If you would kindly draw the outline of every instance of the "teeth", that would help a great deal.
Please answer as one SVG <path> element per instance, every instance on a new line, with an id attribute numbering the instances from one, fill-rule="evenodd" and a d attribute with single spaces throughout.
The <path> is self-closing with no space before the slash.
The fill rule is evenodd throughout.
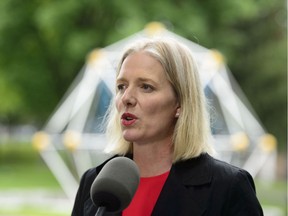
<path id="1" fill-rule="evenodd" d="M 132 118 L 130 117 L 126 117 L 126 120 L 132 120 Z"/>

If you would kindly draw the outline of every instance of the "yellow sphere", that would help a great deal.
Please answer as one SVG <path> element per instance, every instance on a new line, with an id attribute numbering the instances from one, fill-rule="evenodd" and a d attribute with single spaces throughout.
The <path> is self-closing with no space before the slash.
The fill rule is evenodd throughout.
<path id="1" fill-rule="evenodd" d="M 81 142 L 81 134 L 79 132 L 75 131 L 67 130 L 69 131 L 66 131 L 64 135 L 63 142 L 66 148 L 71 151 L 75 151 L 77 149 Z"/>
<path id="2" fill-rule="evenodd" d="M 104 51 L 101 49 L 95 49 L 93 50 L 88 54 L 87 58 L 87 62 L 90 63 L 94 62 L 103 57 L 104 55 Z"/>
<path id="3" fill-rule="evenodd" d="M 260 136 L 259 142 L 259 146 L 263 151 L 267 152 L 271 152 L 275 150 L 277 145 L 277 139 L 271 134 L 266 134 L 261 137 Z"/>
<path id="4" fill-rule="evenodd" d="M 249 146 L 249 139 L 247 135 L 243 132 L 240 132 L 236 133 L 232 135 L 231 134 L 230 140 L 232 144 L 232 146 L 235 151 L 239 151 L 241 152 L 247 150 L 247 149 Z"/>
<path id="5" fill-rule="evenodd" d="M 151 37 L 154 36 L 158 35 L 162 33 L 166 30 L 165 26 L 161 23 L 159 22 L 151 22 L 147 24 L 145 28 L 145 31 L 147 35 Z"/>
<path id="6" fill-rule="evenodd" d="M 39 151 L 43 151 L 44 150 L 48 147 L 50 143 L 50 139 L 49 135 L 45 132 L 44 131 L 40 131 L 35 133 L 32 139 L 32 143 L 34 148 Z"/>

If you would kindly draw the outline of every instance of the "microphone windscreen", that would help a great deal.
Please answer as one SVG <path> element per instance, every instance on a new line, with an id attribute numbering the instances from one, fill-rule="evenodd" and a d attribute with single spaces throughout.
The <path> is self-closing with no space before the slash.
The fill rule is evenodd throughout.
<path id="1" fill-rule="evenodd" d="M 99 207 L 106 207 L 106 212 L 118 212 L 124 210 L 130 203 L 138 187 L 140 179 L 140 175 L 139 170 L 135 162 L 129 158 L 123 157 L 116 157 L 107 162 L 100 172 L 97 176 L 92 184 L 90 192 L 91 198 L 94 204 Z"/>

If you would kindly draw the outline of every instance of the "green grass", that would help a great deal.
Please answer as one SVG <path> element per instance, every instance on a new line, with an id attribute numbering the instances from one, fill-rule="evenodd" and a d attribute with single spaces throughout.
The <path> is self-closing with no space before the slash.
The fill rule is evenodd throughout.
<path id="1" fill-rule="evenodd" d="M 44 166 L 40 160 L 39 164 L 13 164 L 0 166 L 0 190 L 14 188 L 23 188 L 27 189 L 32 188 L 36 188 L 61 189 L 58 183 L 54 177 L 45 165 Z"/>
<path id="2" fill-rule="evenodd" d="M 267 207 L 275 207 L 282 211 L 283 212 L 283 216 L 286 215 L 287 211 L 287 182 L 283 180 L 279 180 L 274 182 L 270 182 L 258 181 L 256 179 L 256 184 L 257 194 L 259 201 L 264 208 Z"/>
<path id="3" fill-rule="evenodd" d="M 42 188 L 61 189 L 58 183 L 45 164 L 42 160 L 39 154 L 34 150 L 30 144 L 25 144 L 9 143 L 4 145 L 0 145 L 0 190 L 14 188 Z"/>
<path id="4" fill-rule="evenodd" d="M 0 193 L 6 191 L 25 191 L 42 190 L 54 192 L 63 192 L 60 186 L 55 178 L 41 158 L 37 151 L 33 149 L 32 145 L 28 143 L 9 143 L 5 144 L 0 144 Z M 60 216 L 69 215 L 69 213 L 57 212 L 52 209 L 47 209 L 47 207 L 39 206 L 33 206 L 30 204 L 22 204 L 11 208 L 6 206 L 0 205 L 0 216 L 17 216 L 21 215 L 26 216 Z"/>
<path id="5" fill-rule="evenodd" d="M 69 214 L 65 213 L 60 213 L 47 211 L 47 209 L 43 209 L 27 207 L 24 207 L 17 210 L 7 210 L 5 211 L 0 209 L 0 216 L 20 216 L 18 215 L 25 216 L 66 216 Z"/>

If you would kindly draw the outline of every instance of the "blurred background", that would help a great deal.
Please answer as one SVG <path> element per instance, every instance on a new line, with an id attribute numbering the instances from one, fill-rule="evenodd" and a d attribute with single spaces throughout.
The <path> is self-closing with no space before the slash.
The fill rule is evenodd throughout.
<path id="1" fill-rule="evenodd" d="M 162 0 L 144 1 L 127 0 L 123 2 L 119 1 L 89 0 L 68 0 L 64 1 L 50 0 L 41 1 L 37 0 L 24 1 L 10 0 L 0 0 L 0 215 L 70 215 L 72 207 L 57 179 L 32 144 L 32 138 L 36 132 L 42 129 L 85 63 L 88 55 L 94 49 L 108 46 L 141 30 L 150 22 L 155 21 L 163 23 L 168 30 L 209 49 L 215 49 L 222 53 L 226 63 L 248 99 L 265 129 L 277 139 L 277 156 L 276 177 L 271 184 L 260 179 L 255 179 L 259 199 L 268 215 L 287 215 L 287 209 L 287 15 L 287 2 L 283 0 L 268 1 L 264 0 L 244 0 L 240 1 L 222 0 L 208 0 L 204 1 L 192 0 L 166 1 Z"/>

